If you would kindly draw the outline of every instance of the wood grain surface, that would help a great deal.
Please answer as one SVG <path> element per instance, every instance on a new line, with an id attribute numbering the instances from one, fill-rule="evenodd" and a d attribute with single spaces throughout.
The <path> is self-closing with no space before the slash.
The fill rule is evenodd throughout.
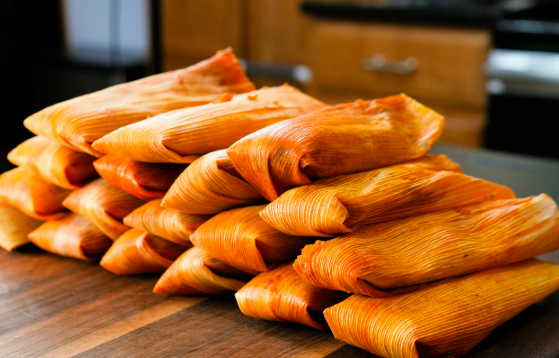
<path id="1" fill-rule="evenodd" d="M 320 332 L 304 326 L 263 321 L 244 316 L 238 309 L 233 296 L 211 297 L 207 296 L 171 297 L 150 293 L 158 277 L 151 275 L 120 277 L 106 271 L 97 264 L 64 258 L 45 253 L 34 247 L 28 247 L 15 253 L 0 251 L 0 357 L 245 357 L 375 357 L 366 352 L 338 341 L 328 332 Z M 541 302 L 532 306 L 496 330 L 470 353 L 466 357 L 559 357 L 559 290 Z M 544 256 L 547 260 L 559 263 L 559 251 Z"/>

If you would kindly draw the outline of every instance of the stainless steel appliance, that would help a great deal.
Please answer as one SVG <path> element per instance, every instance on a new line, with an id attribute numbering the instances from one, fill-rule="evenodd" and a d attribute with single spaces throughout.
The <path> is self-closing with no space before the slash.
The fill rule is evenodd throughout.
<path id="1" fill-rule="evenodd" d="M 490 53 L 487 64 L 487 91 L 489 96 L 488 119 L 485 136 L 485 146 L 489 148 L 545 157 L 559 158 L 559 4 L 554 2 L 540 8 L 518 13 L 508 18 L 504 18 L 496 22 L 494 36 L 494 50 Z"/>

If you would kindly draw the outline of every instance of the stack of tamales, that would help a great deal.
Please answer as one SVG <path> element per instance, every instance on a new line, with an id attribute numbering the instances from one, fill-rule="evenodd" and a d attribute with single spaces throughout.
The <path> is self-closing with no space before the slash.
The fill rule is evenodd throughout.
<path id="1" fill-rule="evenodd" d="M 288 85 L 255 90 L 229 48 L 196 65 L 110 88 L 51 106 L 26 119 L 25 124 L 36 136 L 12 150 L 8 158 L 19 167 L 0 176 L 0 245 L 10 250 L 30 240 L 47 251 L 84 260 L 101 259 L 101 266 L 116 274 L 163 273 L 153 291 L 165 294 L 234 294 L 243 314 L 267 320 L 299 323 L 322 330 L 331 329 L 335 337 L 384 357 L 456 356 L 467 352 L 499 325 L 559 288 L 559 266 L 532 258 L 559 248 L 559 212 L 554 201 L 545 194 L 519 200 L 509 188 L 463 174 L 459 165 L 443 155 L 426 155 L 444 130 L 444 118 L 406 95 L 328 106 Z"/>

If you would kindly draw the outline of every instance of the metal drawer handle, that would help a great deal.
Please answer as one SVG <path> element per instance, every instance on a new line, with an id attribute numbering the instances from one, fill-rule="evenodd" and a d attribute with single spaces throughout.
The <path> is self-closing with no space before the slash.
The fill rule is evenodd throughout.
<path id="1" fill-rule="evenodd" d="M 417 70 L 418 66 L 417 60 L 413 57 L 409 57 L 402 61 L 395 61 L 389 60 L 382 54 L 376 54 L 371 57 L 363 59 L 361 64 L 363 69 L 368 71 L 377 72 L 381 72 L 405 75 L 411 74 Z"/>
<path id="2" fill-rule="evenodd" d="M 313 73 L 311 69 L 305 65 L 300 64 L 296 65 L 284 65 L 250 61 L 243 59 L 238 59 L 241 65 L 248 76 L 261 76 L 294 81 L 304 85 L 309 85 L 313 79 Z"/>

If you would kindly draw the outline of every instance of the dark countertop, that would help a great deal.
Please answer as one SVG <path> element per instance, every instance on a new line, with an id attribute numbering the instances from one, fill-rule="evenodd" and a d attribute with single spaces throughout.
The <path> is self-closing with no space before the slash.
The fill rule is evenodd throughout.
<path id="1" fill-rule="evenodd" d="M 536 196 L 544 192 L 559 202 L 559 160 L 554 160 L 487 150 L 464 147 L 439 143 L 431 150 L 430 154 L 444 154 L 462 166 L 463 173 L 476 177 L 492 181 L 496 183 L 510 187 L 518 197 Z"/>
<path id="2" fill-rule="evenodd" d="M 170 297 L 151 293 L 157 279 L 156 275 L 117 276 L 103 269 L 96 263 L 89 263 L 48 254 L 34 247 L 28 247 L 18 252 L 0 251 L 0 357 L 228 357 L 327 357 L 331 358 L 352 357 L 375 357 L 369 353 L 334 339 L 331 333 L 318 331 L 305 326 L 264 321 L 244 316 L 238 309 L 233 296 L 214 297 L 208 296 Z M 559 355 L 559 290 L 537 304 L 531 306 L 514 318 L 499 327 L 464 357 L 551 358 Z M 466 173 L 510 185 L 521 196 L 545 191 L 557 198 L 558 189 L 555 184 L 559 173 L 559 162 L 541 160 L 445 145 L 436 145 L 432 152 L 446 154 L 462 165 Z M 542 257 L 559 264 L 559 250 Z"/>

